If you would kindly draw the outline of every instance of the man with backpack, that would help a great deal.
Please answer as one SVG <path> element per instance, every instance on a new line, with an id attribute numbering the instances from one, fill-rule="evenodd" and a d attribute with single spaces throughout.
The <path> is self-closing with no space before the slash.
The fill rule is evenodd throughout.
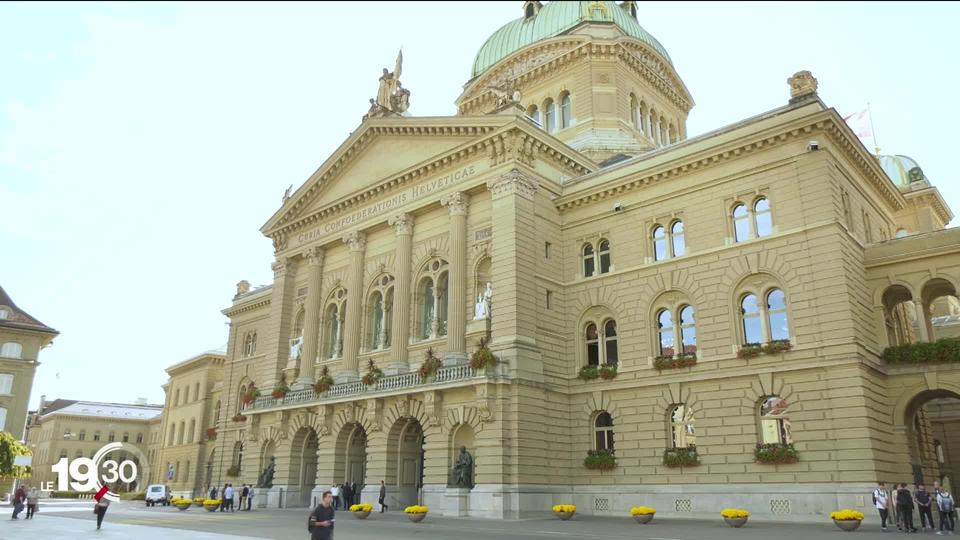
<path id="1" fill-rule="evenodd" d="M 954 502 L 950 493 L 942 489 L 937 494 L 937 503 L 940 514 L 940 518 L 938 535 L 944 535 L 944 525 L 947 524 L 947 531 L 951 534 L 953 533 L 955 524 L 953 516 L 954 506 Z"/>
<path id="2" fill-rule="evenodd" d="M 873 493 L 873 502 L 878 510 L 881 520 L 881 530 L 886 532 L 886 524 L 888 516 L 888 507 L 889 509 L 888 496 L 884 482 L 880 481 Z"/>

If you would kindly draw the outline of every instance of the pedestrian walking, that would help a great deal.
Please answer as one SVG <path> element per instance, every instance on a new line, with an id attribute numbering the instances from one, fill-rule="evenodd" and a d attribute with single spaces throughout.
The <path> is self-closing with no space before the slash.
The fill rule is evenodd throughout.
<path id="1" fill-rule="evenodd" d="M 217 497 L 217 486 L 212 486 L 209 493 L 209 498 L 212 499 L 216 499 Z"/>
<path id="2" fill-rule="evenodd" d="M 883 481 L 877 483 L 877 487 L 873 493 L 873 502 L 879 513 L 881 520 L 881 530 L 885 532 L 887 528 L 886 526 L 889 509 L 889 498 Z"/>
<path id="3" fill-rule="evenodd" d="M 340 485 L 334 484 L 330 490 L 331 495 L 333 499 L 334 508 L 335 510 L 340 508 Z"/>
<path id="4" fill-rule="evenodd" d="M 25 489 L 21 484 L 16 490 L 14 494 L 12 520 L 16 520 L 19 519 L 18 515 L 23 511 L 27 499 L 27 495 Z"/>
<path id="5" fill-rule="evenodd" d="M 39 495 L 39 490 L 35 486 L 31 486 L 27 492 L 27 512 L 26 519 L 32 519 L 38 507 Z"/>
<path id="6" fill-rule="evenodd" d="M 243 484 L 240 491 L 239 502 L 240 510 L 243 510 L 247 499 L 249 495 L 249 489 L 247 484 Z"/>
<path id="7" fill-rule="evenodd" d="M 379 492 L 379 497 L 378 501 L 381 507 L 380 513 L 384 513 L 388 509 L 388 505 L 385 504 L 386 494 L 386 490 L 385 483 L 382 479 L 381 482 Z"/>
<path id="8" fill-rule="evenodd" d="M 220 492 L 222 496 L 221 499 L 220 512 L 226 512 L 228 503 L 226 497 L 228 484 L 225 483 L 223 487 Z"/>
<path id="9" fill-rule="evenodd" d="M 249 487 L 249 491 L 246 510 L 250 511 L 252 507 L 252 502 L 254 498 L 255 494 L 255 487 L 251 484 Z"/>
<path id="10" fill-rule="evenodd" d="M 955 521 L 953 515 L 955 506 L 952 497 L 948 491 L 941 489 L 937 495 L 937 503 L 940 517 L 938 535 L 943 535 L 945 530 L 952 535 L 955 527 Z"/>
<path id="11" fill-rule="evenodd" d="M 932 532 L 935 527 L 932 515 L 932 498 L 930 493 L 926 491 L 924 484 L 918 484 L 914 496 L 920 518 L 922 532 L 927 530 L 928 525 Z"/>
<path id="12" fill-rule="evenodd" d="M 905 483 L 901 483 L 896 496 L 897 507 L 901 522 L 903 532 L 916 532 L 913 522 L 913 498 Z"/>
<path id="13" fill-rule="evenodd" d="M 334 498 L 331 491 L 325 491 L 322 495 L 321 503 L 315 508 L 308 519 L 308 524 L 307 528 L 311 535 L 311 540 L 332 540 L 334 527 L 335 517 Z"/>
<path id="14" fill-rule="evenodd" d="M 104 495 L 94 506 L 94 512 L 97 517 L 97 530 L 100 530 L 106 512 L 110 504 L 110 500 Z"/>

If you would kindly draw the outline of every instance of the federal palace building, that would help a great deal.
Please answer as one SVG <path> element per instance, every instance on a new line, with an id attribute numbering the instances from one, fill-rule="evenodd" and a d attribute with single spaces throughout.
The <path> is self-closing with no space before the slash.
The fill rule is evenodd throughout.
<path id="1" fill-rule="evenodd" d="M 268 467 L 274 477 L 256 496 L 267 506 L 309 506 L 334 483 L 356 482 L 366 502 L 376 502 L 380 481 L 385 480 L 391 509 L 420 502 L 438 514 L 513 519 L 547 514 L 552 504 L 575 503 L 582 514 L 622 514 L 633 505 L 649 505 L 666 515 L 707 515 L 733 505 L 772 519 L 803 519 L 842 508 L 870 509 L 874 482 L 955 481 L 960 468 L 960 349 L 953 338 L 960 335 L 960 229 L 945 229 L 953 215 L 938 191 L 912 158 L 871 153 L 818 93 L 813 74 L 784 68 L 783 106 L 691 138 L 685 123 L 695 101 L 663 46 L 638 23 L 636 1 L 527 2 L 479 48 L 453 117 L 416 117 L 407 112 L 412 94 L 401 82 L 401 61 L 384 72 L 363 121 L 297 190 L 290 190 L 260 232 L 274 242 L 273 284 L 255 289 L 243 281 L 225 313 L 231 323 L 228 346 L 170 367 L 158 468 L 172 472 L 173 490 L 203 492 L 210 485 L 256 483 Z M 473 459 L 470 485 L 453 485 L 462 447 Z"/>

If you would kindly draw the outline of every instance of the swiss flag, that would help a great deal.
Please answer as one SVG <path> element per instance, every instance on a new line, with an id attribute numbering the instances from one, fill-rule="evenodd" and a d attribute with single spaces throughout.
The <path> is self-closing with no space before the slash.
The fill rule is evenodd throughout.
<path id="1" fill-rule="evenodd" d="M 844 120 L 855 134 L 860 138 L 873 137 L 873 133 L 870 120 L 869 111 L 870 110 L 866 109 L 865 110 L 852 114 L 844 118 Z"/>

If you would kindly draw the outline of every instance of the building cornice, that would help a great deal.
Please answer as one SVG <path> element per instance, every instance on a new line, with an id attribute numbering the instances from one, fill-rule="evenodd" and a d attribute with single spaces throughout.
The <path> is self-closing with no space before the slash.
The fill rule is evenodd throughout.
<path id="1" fill-rule="evenodd" d="M 226 316 L 231 318 L 242 313 L 253 311 L 270 305 L 272 297 L 268 295 L 266 296 L 255 300 L 242 303 L 229 307 L 220 312 Z"/>
<path id="2" fill-rule="evenodd" d="M 904 193 L 904 198 L 913 204 L 920 206 L 927 206 L 931 207 L 943 223 L 949 223 L 954 217 L 952 212 L 941 195 L 936 187 L 931 186 L 920 190 Z"/>

